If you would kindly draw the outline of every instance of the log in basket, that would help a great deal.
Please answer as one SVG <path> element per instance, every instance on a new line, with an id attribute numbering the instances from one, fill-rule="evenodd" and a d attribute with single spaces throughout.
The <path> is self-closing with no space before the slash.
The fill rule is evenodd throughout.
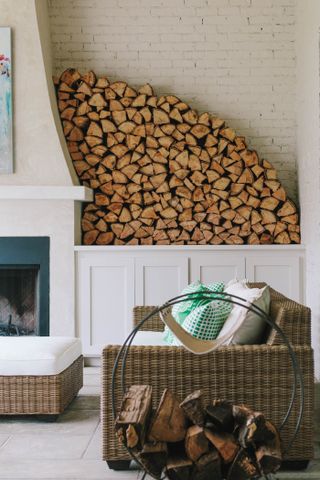
<path id="1" fill-rule="evenodd" d="M 240 325 L 236 324 L 233 329 L 221 338 L 214 340 L 202 340 L 194 338 L 183 329 L 173 318 L 171 314 L 171 307 L 176 304 L 191 300 L 219 300 L 236 305 L 240 306 L 256 314 L 281 336 L 288 350 L 293 371 L 293 380 L 290 400 L 287 411 L 281 422 L 277 427 L 280 433 L 286 424 L 292 412 L 294 403 L 299 392 L 300 403 L 294 432 L 287 446 L 286 451 L 290 449 L 299 431 L 303 414 L 304 406 L 304 391 L 302 375 L 298 361 L 294 352 L 286 336 L 280 327 L 261 309 L 257 306 L 238 296 L 224 293 L 203 292 L 180 295 L 171 299 L 161 306 L 155 309 L 143 318 L 139 324 L 133 329 L 124 342 L 118 353 L 114 364 L 112 378 L 112 409 L 114 420 L 116 421 L 118 409 L 116 405 L 115 390 L 116 375 L 119 368 L 121 368 L 121 388 L 124 396 L 128 390 L 125 381 L 127 355 L 131 345 L 137 333 L 146 322 L 156 314 L 159 314 L 161 319 L 165 325 L 167 325 L 184 346 L 187 349 L 193 353 L 199 355 L 208 353 L 217 348 L 233 336 Z M 146 476 L 147 474 L 158 480 L 168 478 L 167 471 L 163 474 L 156 474 L 145 466 L 137 456 L 135 450 L 125 445 L 133 460 L 139 463 Z M 270 479 L 274 478 L 271 473 L 262 478 Z M 238 455 L 244 451 L 241 448 Z"/>

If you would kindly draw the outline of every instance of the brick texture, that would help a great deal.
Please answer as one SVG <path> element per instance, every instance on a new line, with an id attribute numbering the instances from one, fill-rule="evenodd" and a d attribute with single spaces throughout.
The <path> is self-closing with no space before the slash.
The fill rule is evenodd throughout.
<path id="1" fill-rule="evenodd" d="M 256 148 L 261 156 L 273 162 L 278 171 L 280 179 L 293 199 L 297 201 L 295 99 L 296 77 L 295 39 L 295 0 L 49 0 L 54 69 L 55 74 L 72 65 L 82 71 L 93 69 L 96 73 L 106 74 L 112 79 L 123 79 L 134 87 L 149 81 L 158 94 L 174 93 L 200 111 L 208 111 L 226 119 L 231 127 L 235 128 L 239 134 L 246 136 L 251 148 Z"/>

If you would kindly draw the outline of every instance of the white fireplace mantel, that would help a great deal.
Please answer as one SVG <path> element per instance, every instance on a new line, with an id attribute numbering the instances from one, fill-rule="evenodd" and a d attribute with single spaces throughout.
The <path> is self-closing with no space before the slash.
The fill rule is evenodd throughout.
<path id="1" fill-rule="evenodd" d="M 30 186 L 2 186 L 0 188 L 0 200 L 61 200 L 88 201 L 92 201 L 93 197 L 93 192 L 90 188 L 82 186 Z"/>

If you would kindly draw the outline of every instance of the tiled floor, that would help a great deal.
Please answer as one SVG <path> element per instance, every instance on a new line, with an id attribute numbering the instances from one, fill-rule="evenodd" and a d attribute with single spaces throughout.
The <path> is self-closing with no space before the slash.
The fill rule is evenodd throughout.
<path id="1" fill-rule="evenodd" d="M 105 463 L 101 461 L 100 444 L 101 432 L 99 416 L 99 390 L 100 372 L 98 368 L 91 367 L 85 369 L 85 386 L 67 411 L 60 417 L 56 423 L 48 423 L 27 419 L 12 419 L 0 418 L 0 479 L 51 480 L 83 480 L 132 480 L 138 477 L 138 471 L 122 472 L 109 471 Z M 282 472 L 277 475 L 277 479 L 286 480 L 320 479 L 320 387 L 317 391 L 318 397 L 316 417 L 317 445 L 316 454 L 318 460 L 314 461 L 305 472 Z"/>

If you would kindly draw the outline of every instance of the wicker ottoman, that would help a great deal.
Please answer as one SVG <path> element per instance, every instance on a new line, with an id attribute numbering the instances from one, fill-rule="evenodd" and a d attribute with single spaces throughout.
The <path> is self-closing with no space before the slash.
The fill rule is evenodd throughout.
<path id="1" fill-rule="evenodd" d="M 28 414 L 48 416 L 47 419 L 54 419 L 57 415 L 61 414 L 77 394 L 83 383 L 83 358 L 81 352 L 81 343 L 79 339 L 67 337 L 32 337 L 23 336 L 19 337 L 0 337 L 0 415 L 24 415 Z"/>

